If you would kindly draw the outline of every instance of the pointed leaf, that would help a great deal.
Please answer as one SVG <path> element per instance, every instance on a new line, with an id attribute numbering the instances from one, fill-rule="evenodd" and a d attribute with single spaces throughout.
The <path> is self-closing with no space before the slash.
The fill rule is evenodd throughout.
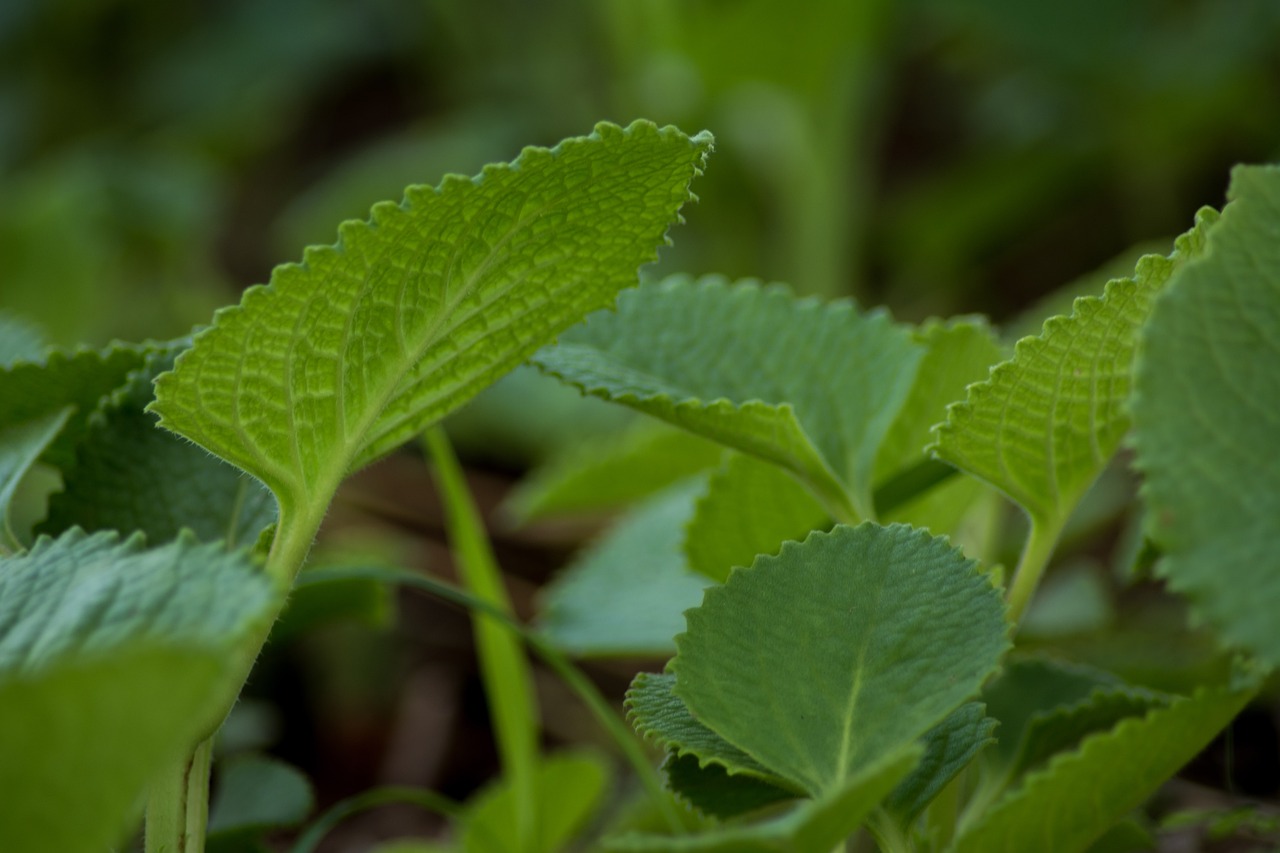
<path id="1" fill-rule="evenodd" d="M 812 300 L 797 300 L 779 286 L 763 288 L 749 281 L 733 285 L 718 277 L 694 281 L 675 276 L 655 286 L 641 288 L 620 298 L 617 314 L 596 314 L 586 325 L 565 335 L 562 344 L 539 351 L 533 362 L 591 394 L 616 401 L 787 468 L 805 481 L 841 518 L 870 514 L 872 476 L 876 453 L 909 390 L 922 350 L 884 312 L 860 314 L 847 302 L 824 305 Z"/>
<path id="2" fill-rule="evenodd" d="M 697 851 L 701 853 L 813 853 L 829 851 L 859 828 L 874 809 L 920 759 L 921 746 L 907 743 L 846 780 L 839 788 L 817 799 L 805 801 L 781 816 L 758 824 L 732 827 L 681 836 L 632 835 L 606 840 L 606 847 L 611 850 L 661 853 L 665 851 Z"/>
<path id="3" fill-rule="evenodd" d="M 612 435 L 574 445 L 568 452 L 540 467 L 519 483 L 503 505 L 506 513 L 522 523 L 547 516 L 606 512 L 627 506 L 716 465 L 723 454 L 723 448 L 712 442 L 648 419 L 620 435 Z"/>
<path id="4" fill-rule="evenodd" d="M 543 592 L 543 610 L 538 622 L 541 633 L 559 648 L 576 656 L 639 655 L 664 656 L 674 653 L 674 636 L 684 628 L 683 611 L 698 604 L 708 580 L 688 570 L 681 549 L 682 528 L 692 511 L 694 498 L 701 487 L 700 481 L 671 488 L 644 502 L 579 555 Z"/>
<path id="5" fill-rule="evenodd" d="M 687 612 L 688 631 L 677 638 L 678 653 L 671 666 L 677 677 L 676 690 L 696 719 L 773 771 L 815 794 L 838 789 L 853 775 L 904 744 L 913 743 L 977 691 L 1009 645 L 1003 602 L 988 578 L 945 541 L 899 524 L 886 528 L 867 523 L 855 528 L 838 526 L 830 533 L 813 533 L 802 543 L 786 543 L 777 557 L 759 557 L 750 569 L 734 572 L 724 586 L 709 589 L 700 608 Z"/>
<path id="6" fill-rule="evenodd" d="M 1149 506 L 1150 534 L 1165 554 L 1156 567 L 1174 589 L 1190 597 L 1197 612 L 1227 644 L 1249 650 L 1274 665 L 1280 664 L 1280 629 L 1274 605 L 1280 594 L 1280 554 L 1275 545 L 1276 519 L 1280 517 L 1280 459 L 1275 452 L 1280 429 L 1280 249 L 1275 236 L 1280 224 L 1280 167 L 1238 168 L 1233 174 L 1229 204 L 1213 230 L 1203 259 L 1186 267 L 1159 300 L 1144 335 L 1134 404 L 1138 465 L 1147 477 L 1143 492 Z"/>
<path id="7" fill-rule="evenodd" d="M 685 532 L 684 549 L 690 568 L 718 582 L 723 582 L 734 566 L 749 566 L 758 554 L 776 554 L 784 540 L 802 540 L 811 530 L 827 526 L 828 514 L 807 489 L 785 470 L 755 457 L 733 453 L 711 477 Z"/>
<path id="8" fill-rule="evenodd" d="M 936 456 L 1001 489 L 1042 524 L 1057 530 L 1115 451 L 1130 424 L 1126 406 L 1131 386 L 1131 369 L 1138 331 L 1148 316 L 1153 299 L 1174 272 L 1203 251 L 1205 236 L 1217 215 L 1207 208 L 1198 214 L 1196 227 L 1178 239 L 1170 257 L 1146 256 L 1139 263 L 1133 278 L 1110 281 L 1102 297 L 1077 298 L 1071 316 L 1048 319 L 1040 335 L 1018 341 L 1013 358 L 994 367 L 988 380 L 970 387 L 967 401 L 951 407 L 932 448 Z"/>
<path id="9" fill-rule="evenodd" d="M 613 301 L 618 290 L 634 283 L 638 266 L 653 260 L 712 144 L 708 136 L 689 137 L 639 121 L 626 130 L 602 123 L 590 137 L 567 140 L 552 150 L 529 148 L 513 164 L 490 166 L 475 180 L 449 176 L 438 188 L 412 187 L 403 204 L 377 204 L 368 223 L 345 223 L 337 246 L 308 249 L 302 263 L 276 268 L 270 285 L 249 290 L 240 306 L 222 310 L 170 373 L 159 378 L 155 408 L 162 423 L 264 481 L 280 499 L 283 513 L 317 514 L 315 495 L 329 496 L 347 472 L 381 457 L 447 414 L 512 368 L 565 327 Z"/>
<path id="10" fill-rule="evenodd" d="M 96 411 L 76 451 L 75 462 L 64 474 L 64 489 L 50 498 L 48 518 L 37 530 L 54 536 L 75 525 L 88 530 L 116 530 L 126 534 L 141 531 L 152 541 L 167 541 L 187 527 L 202 541 L 223 540 L 230 546 L 253 543 L 261 530 L 276 520 L 275 500 L 260 483 L 178 436 L 156 428 L 156 417 L 143 411 L 153 398 L 153 377 L 170 368 L 176 355 L 187 347 L 182 341 L 148 354 L 145 365 L 131 374 L 127 383 L 111 395 Z"/>
<path id="11" fill-rule="evenodd" d="M 986 715 L 984 706 L 978 702 L 970 702 L 961 706 L 923 737 L 924 754 L 920 763 L 894 790 L 885 803 L 885 808 L 901 826 L 908 826 L 953 778 L 970 763 L 977 754 L 995 740 L 993 734 L 998 724 L 996 720 Z"/>
<path id="12" fill-rule="evenodd" d="M 1076 751 L 1058 755 L 1043 769 L 1034 773 L 960 835 L 953 849 L 958 853 L 1018 853 L 1030 849 L 1052 853 L 1082 851 L 1132 810 L 1140 805 L 1223 729 L 1256 692 L 1256 685 L 1242 689 L 1207 688 L 1139 718 L 1128 718 L 1108 732 L 1087 737 Z"/>

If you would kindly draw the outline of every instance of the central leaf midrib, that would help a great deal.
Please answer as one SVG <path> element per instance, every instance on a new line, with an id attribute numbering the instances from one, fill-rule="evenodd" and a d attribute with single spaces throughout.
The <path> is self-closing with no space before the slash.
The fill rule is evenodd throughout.
<path id="1" fill-rule="evenodd" d="M 869 619 L 859 649 L 853 675 L 853 682 L 843 718 L 840 750 L 833 787 L 838 787 L 847 777 L 853 737 L 853 727 L 859 697 L 862 689 L 866 655 L 869 648 L 876 624 L 876 615 L 882 611 L 879 605 L 888 581 L 887 576 L 882 573 Z"/>

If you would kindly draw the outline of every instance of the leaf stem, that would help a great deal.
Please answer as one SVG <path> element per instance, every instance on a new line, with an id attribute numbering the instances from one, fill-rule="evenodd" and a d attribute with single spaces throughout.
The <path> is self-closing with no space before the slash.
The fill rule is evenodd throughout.
<path id="1" fill-rule="evenodd" d="M 537 779 L 539 719 L 530 666 L 517 640 L 502 626 L 483 614 L 473 624 L 482 677 L 487 695 L 505 775 L 510 779 L 515 799 L 516 836 L 528 847 L 539 837 Z M 484 527 L 465 480 L 464 473 L 441 427 L 433 427 L 424 434 L 423 443 L 433 463 L 444 505 L 446 525 L 460 575 L 470 592 L 508 615 L 514 613 Z"/>
<path id="2" fill-rule="evenodd" d="M 213 739 L 211 735 L 200 743 L 191 754 L 179 759 L 164 773 L 155 780 L 147 802 L 145 836 L 145 853 L 200 853 L 204 852 L 208 812 L 208 795 Z"/>
<path id="3" fill-rule="evenodd" d="M 1010 582 L 1007 595 L 1009 607 L 1008 612 L 1009 618 L 1015 627 L 1019 624 L 1046 568 L 1051 558 L 1062 528 L 1062 522 L 1047 523 L 1036 517 L 1032 517 L 1029 532 L 1021 557 Z"/>

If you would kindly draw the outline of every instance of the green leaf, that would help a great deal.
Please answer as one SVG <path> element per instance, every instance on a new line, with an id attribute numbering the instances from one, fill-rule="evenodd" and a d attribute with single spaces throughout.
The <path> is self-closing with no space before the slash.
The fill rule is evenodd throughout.
<path id="1" fill-rule="evenodd" d="M 38 671 L 7 672 L 0 685 L 0 789 L 6 793 L 0 804 L 0 849 L 28 853 L 100 853 L 121 841 L 139 812 L 146 783 L 210 724 L 208 706 L 219 698 L 228 674 L 223 654 L 208 647 L 150 643 L 118 644 L 109 655 L 75 655 L 52 661 Z"/>
<path id="2" fill-rule="evenodd" d="M 1202 252 L 1205 236 L 1217 215 L 1207 208 L 1198 213 L 1196 227 L 1178 239 L 1170 257 L 1148 256 L 1139 261 L 1134 277 L 1109 282 L 1102 297 L 1077 298 L 1071 316 L 1050 318 L 1039 336 L 1019 340 L 1013 358 L 992 368 L 990 379 L 970 387 L 967 400 L 949 408 L 946 421 L 937 427 L 937 442 L 931 448 L 936 456 L 1004 491 L 1042 525 L 1057 530 L 1114 453 L 1130 424 L 1126 406 L 1131 386 L 1131 367 L 1138 334 L 1155 296 L 1177 269 Z"/>
<path id="3" fill-rule="evenodd" d="M 548 516 L 607 512 L 627 506 L 716 465 L 724 452 L 718 444 L 652 421 L 643 421 L 621 435 L 604 436 L 576 444 L 520 482 L 503 505 L 506 514 L 521 523 Z"/>
<path id="4" fill-rule="evenodd" d="M 1137 466 L 1144 472 L 1150 536 L 1165 553 L 1156 568 L 1174 589 L 1190 597 L 1196 612 L 1227 645 L 1247 649 L 1274 665 L 1280 662 L 1280 634 L 1273 604 L 1280 595 L 1280 559 L 1275 544 L 1276 520 L 1280 515 L 1280 462 L 1274 450 L 1280 429 L 1280 255 L 1274 232 L 1280 225 L 1280 166 L 1239 168 L 1233 174 L 1229 203 L 1209 236 L 1203 259 L 1186 267 L 1158 301 L 1143 338 L 1133 410 L 1136 426 Z"/>
<path id="5" fill-rule="evenodd" d="M 239 306 L 221 310 L 169 373 L 159 377 L 154 405 L 163 424 L 261 479 L 277 495 L 285 521 L 298 512 L 316 523 L 336 486 L 347 473 L 382 456 L 444 416 L 525 359 L 559 331 L 613 301 L 619 289 L 634 283 L 638 266 L 653 260 L 711 146 L 710 136 L 687 137 L 676 130 L 638 121 L 626 130 L 602 123 L 590 137 L 567 140 L 552 150 L 527 148 L 513 164 L 489 166 L 478 178 L 447 177 L 439 188 L 411 187 L 402 204 L 375 205 L 370 223 L 348 222 L 341 227 L 338 246 L 307 249 L 303 263 L 277 267 L 268 286 L 250 289 Z"/>
<path id="6" fill-rule="evenodd" d="M 691 756 L 696 758 L 700 767 L 715 765 L 722 766 L 730 775 L 745 774 L 782 786 L 796 787 L 751 756 L 727 741 L 696 718 L 685 703 L 674 692 L 676 678 L 674 674 L 639 673 L 627 693 L 626 703 L 632 723 L 641 735 L 678 757 Z"/>
<path id="7" fill-rule="evenodd" d="M 544 589 L 539 628 L 541 634 L 559 648 L 576 656 L 644 655 L 666 656 L 674 653 L 674 636 L 684 628 L 683 611 L 698 604 L 708 580 L 689 571 L 681 550 L 682 529 L 693 510 L 694 499 L 703 484 L 698 481 L 675 486 L 640 504 L 582 553 Z"/>
<path id="8" fill-rule="evenodd" d="M 801 540 L 812 530 L 827 525 L 828 514 L 806 488 L 784 469 L 752 456 L 732 454 L 711 477 L 686 528 L 683 546 L 690 568 L 718 582 L 723 582 L 734 566 L 749 566 L 758 554 L 775 554 L 784 540 Z"/>
<path id="9" fill-rule="evenodd" d="M 64 489 L 50 498 L 48 518 L 37 530 L 54 536 L 75 525 L 88 530 L 117 530 L 126 534 L 141 530 L 152 541 L 168 541 L 186 527 L 204 541 L 223 539 L 230 547 L 250 543 L 276 518 L 275 501 L 263 485 L 178 436 L 156 428 L 156 417 L 143 411 L 153 398 L 152 382 L 156 375 L 169 369 L 187 342 L 181 341 L 147 354 L 145 365 L 131 374 L 127 383 L 108 397 L 94 414 L 76 451 L 75 461 L 64 474 Z"/>
<path id="10" fill-rule="evenodd" d="M 876 453 L 910 388 L 922 351 L 884 312 L 860 314 L 848 303 L 821 304 L 814 300 L 798 300 L 782 287 L 762 287 L 750 281 L 734 285 L 715 277 L 694 281 L 678 276 L 622 296 L 617 313 L 599 314 L 564 336 L 562 344 L 539 351 L 533 362 L 589 393 L 627 405 L 791 470 L 821 497 L 832 513 L 845 520 L 870 517 L 872 477 Z"/>
<path id="11" fill-rule="evenodd" d="M 671 752 L 662 766 L 669 787 L 678 798 L 705 814 L 722 820 L 734 817 L 801 796 L 796 792 L 748 774 L 730 774 L 723 766 L 714 763 L 702 764 L 694 754 L 679 755 Z"/>
<path id="12" fill-rule="evenodd" d="M 225 709 L 224 700 L 240 663 L 238 645 L 247 635 L 264 629 L 280 601 L 275 587 L 242 556 L 183 538 L 159 548 L 144 550 L 139 536 L 122 542 L 116 534 L 72 531 L 56 540 L 40 538 L 29 553 L 0 560 L 0 756 L 0 789 L 7 793 L 0 805 L 0 849 L 43 851 L 99 850 L 112 842 L 134 815 L 145 783 L 197 740 L 207 736 Z"/>
<path id="13" fill-rule="evenodd" d="M 676 690 L 696 719 L 776 773 L 816 794 L 837 790 L 849 777 L 905 744 L 914 742 L 976 692 L 1009 646 L 1003 603 L 989 579 L 944 540 L 901 525 L 881 527 L 868 523 L 855 528 L 838 526 L 830 533 L 813 533 L 802 543 L 786 543 L 777 557 L 759 557 L 750 569 L 734 572 L 724 586 L 708 590 L 701 607 L 686 614 L 689 630 L 677 638 L 678 653 L 671 666 L 677 677 Z"/>
<path id="14" fill-rule="evenodd" d="M 924 755 L 918 766 L 896 787 L 885 802 L 885 808 L 901 826 L 908 826 L 953 778 L 970 763 L 977 754 L 996 739 L 992 736 L 998 724 L 994 718 L 986 716 L 983 704 L 978 702 L 967 702 L 923 736 Z"/>
<path id="15" fill-rule="evenodd" d="M 15 550 L 20 547 L 20 542 L 10 523 L 9 510 L 16 492 L 24 477 L 65 426 L 73 410 L 69 407 L 53 411 L 0 431 L 0 532 L 4 538 L 0 542 L 6 543 Z"/>
<path id="16" fill-rule="evenodd" d="M 681 836 L 629 835 L 605 840 L 609 850 L 661 853 L 665 851 L 697 851 L 701 853 L 812 853 L 831 850 L 861 826 L 872 811 L 919 760 L 921 748 L 918 744 L 905 744 L 847 779 L 840 787 L 817 799 L 805 801 L 781 816 L 758 824 L 732 827 Z"/>
<path id="17" fill-rule="evenodd" d="M 306 776 L 296 768 L 277 759 L 255 755 L 235 756 L 220 764 L 216 792 L 209 809 L 208 829 L 211 843 L 220 834 L 260 833 L 266 830 L 299 825 L 314 808 L 314 799 L 310 783 Z"/>
<path id="18" fill-rule="evenodd" d="M 39 359 L 48 345 L 44 332 L 35 324 L 18 315 L 0 309 L 0 367 L 10 365 L 18 361 L 35 361 Z"/>
<path id="19" fill-rule="evenodd" d="M 607 765 L 599 756 L 585 752 L 555 754 L 540 761 L 536 769 L 536 780 L 539 792 L 538 834 L 536 838 L 521 837 L 517 829 L 516 791 L 508 782 L 501 781 L 485 790 L 470 803 L 463 819 L 462 841 L 464 850 L 480 853 L 554 853 L 563 849 L 599 809 L 608 779 Z"/>
<path id="20" fill-rule="evenodd" d="M 1018 853 L 1030 849 L 1052 853 L 1082 851 L 1146 799 L 1204 747 L 1238 713 L 1256 692 L 1256 685 L 1244 689 L 1206 688 L 1138 718 L 1127 718 L 1110 731 L 1087 737 L 1076 751 L 1058 755 L 1044 769 L 1032 772 L 1022 784 L 964 830 L 954 846 L 955 853 Z"/>

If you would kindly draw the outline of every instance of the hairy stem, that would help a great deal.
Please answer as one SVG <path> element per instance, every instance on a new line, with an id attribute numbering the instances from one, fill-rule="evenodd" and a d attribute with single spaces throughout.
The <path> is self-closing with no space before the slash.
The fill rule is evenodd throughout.
<path id="1" fill-rule="evenodd" d="M 212 736 L 200 743 L 191 754 L 176 762 L 155 781 L 147 802 L 145 836 L 145 853 L 204 853 L 208 812 L 208 794 L 213 740 Z"/>

